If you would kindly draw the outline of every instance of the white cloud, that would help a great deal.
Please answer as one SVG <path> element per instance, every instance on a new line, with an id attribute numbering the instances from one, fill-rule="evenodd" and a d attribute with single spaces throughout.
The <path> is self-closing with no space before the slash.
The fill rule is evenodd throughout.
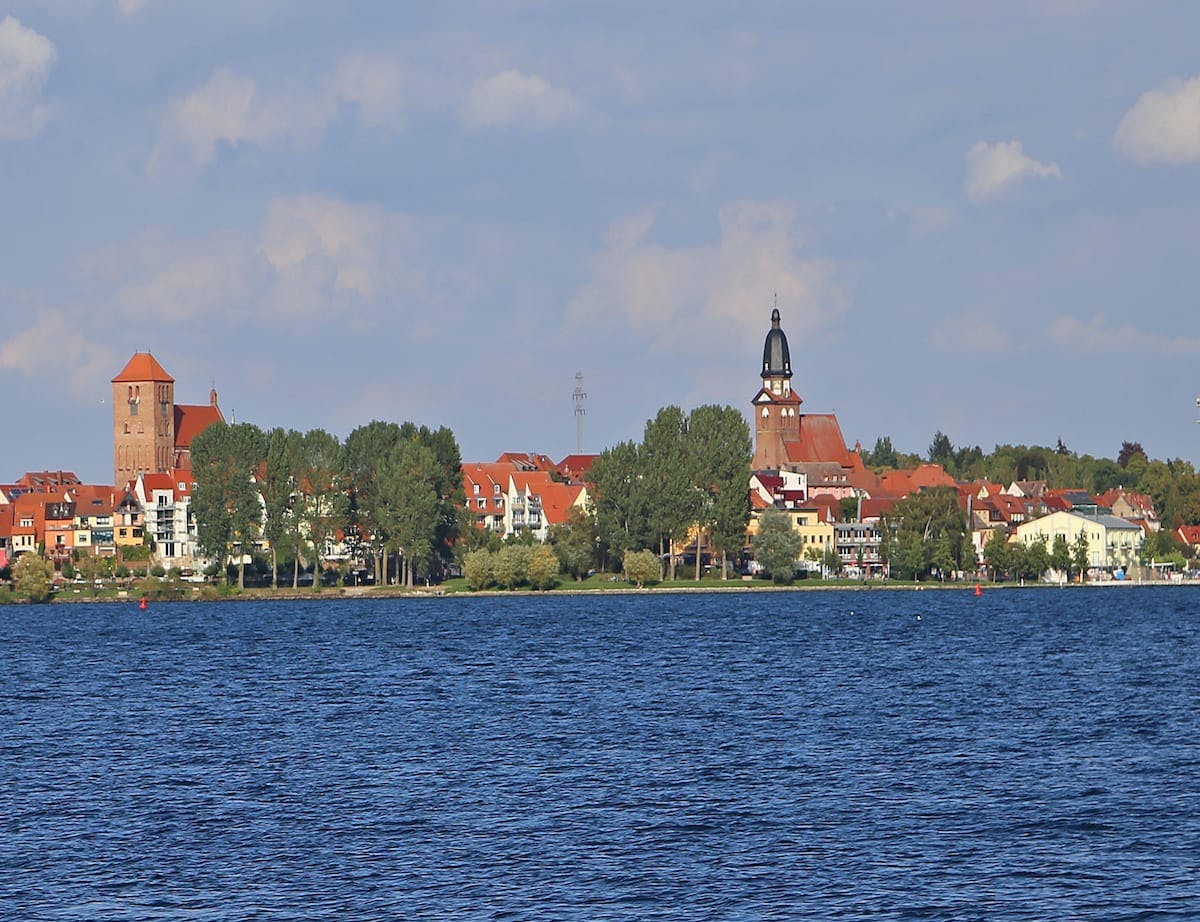
<path id="1" fill-rule="evenodd" d="M 974 144 L 966 154 L 966 177 L 964 189 L 969 200 L 977 203 L 998 197 L 1029 177 L 1062 177 L 1062 172 L 1056 163 L 1041 163 L 1025 154 L 1019 141 L 999 142 L 992 144 L 981 141 Z"/>
<path id="2" fill-rule="evenodd" d="M 404 90 L 409 80 L 401 63 L 396 59 L 384 56 L 356 54 L 343 58 L 337 66 L 332 78 L 333 91 L 341 101 L 355 106 L 362 121 L 371 127 L 400 127 L 407 105 Z"/>
<path id="3" fill-rule="evenodd" d="M 437 235 L 437 227 L 374 205 L 353 203 L 318 195 L 272 199 L 257 231 L 222 230 L 195 240 L 171 240 L 150 233 L 126 248 L 109 248 L 86 262 L 90 277 L 98 284 L 114 264 L 126 267 L 112 298 L 117 308 L 130 319 L 152 315 L 176 329 L 210 325 L 214 320 L 229 327 L 336 318 L 354 330 L 370 329 L 380 320 L 385 305 L 400 298 L 425 304 L 438 298 L 437 288 L 429 282 L 429 260 L 422 255 L 422 246 Z"/>
<path id="4" fill-rule="evenodd" d="M 1098 353 L 1145 354 L 1190 357 L 1200 355 L 1200 339 L 1192 337 L 1157 335 L 1130 324 L 1115 327 L 1109 324 L 1104 314 L 1099 314 L 1086 322 L 1070 315 L 1059 317 L 1046 328 L 1049 337 L 1060 344 L 1086 353 Z"/>
<path id="5" fill-rule="evenodd" d="M 730 336 L 742 339 L 760 336 L 764 317 L 769 315 L 774 293 L 790 329 L 810 333 L 828 325 L 844 308 L 844 298 L 833 281 L 834 265 L 802 256 L 804 242 L 795 226 L 795 208 L 784 202 L 737 202 L 720 209 L 720 237 L 712 246 L 666 247 L 648 240 L 657 216 L 650 208 L 615 223 L 608 232 L 605 249 L 591 260 L 591 278 L 576 294 L 568 306 L 568 318 L 576 325 L 593 327 L 605 317 L 618 316 L 636 333 L 656 343 L 688 341 L 709 346 L 727 343 Z"/>
<path id="6" fill-rule="evenodd" d="M 403 94 L 405 79 L 401 62 L 384 56 L 348 55 L 331 71 L 308 85 L 298 85 L 277 93 L 263 89 L 255 79 L 226 69 L 219 69 L 205 84 L 171 102 L 163 122 L 160 140 L 150 158 L 149 170 L 156 173 L 172 155 L 181 151 L 196 165 L 203 167 L 211 163 L 221 145 L 237 146 L 243 144 L 265 145 L 286 141 L 298 144 L 314 143 L 325 133 L 342 105 L 351 106 L 362 123 L 370 127 L 400 127 L 407 103 Z"/>
<path id="7" fill-rule="evenodd" d="M 329 93 L 264 94 L 253 79 L 223 69 L 217 71 L 207 83 L 172 103 L 165 121 L 164 139 L 151 157 L 151 168 L 158 166 L 166 148 L 181 145 L 195 164 L 202 166 L 211 162 L 222 143 L 234 146 L 243 143 L 263 144 L 283 139 L 299 141 L 312 140 L 319 136 L 334 115 L 335 100 Z"/>
<path id="8" fill-rule="evenodd" d="M 118 288 L 113 298 L 117 307 L 130 318 L 153 316 L 170 325 L 186 324 L 194 319 L 233 324 L 246 319 L 246 311 L 254 309 L 259 295 L 271 283 L 271 271 L 260 245 L 253 235 L 237 231 L 219 231 L 205 238 L 191 241 L 168 241 L 154 235 L 145 237 L 124 254 L 124 259 L 134 267 L 134 278 Z"/>
<path id="9" fill-rule="evenodd" d="M 1172 81 L 1163 87 L 1152 90 L 1142 95 L 1134 106 L 1124 115 L 1115 133 L 1113 143 L 1118 153 L 1135 160 L 1145 162 L 1183 163 L 1200 161 L 1200 77 L 1194 77 L 1186 81 Z"/>
<path id="10" fill-rule="evenodd" d="M 34 137 L 41 131 L 49 116 L 49 109 L 40 99 L 50 70 L 57 57 L 55 46 L 49 39 L 24 26 L 12 16 L 7 16 L 0 21 L 0 140 L 26 140 Z"/>
<path id="11" fill-rule="evenodd" d="M 96 381 L 110 378 L 116 357 L 112 350 L 93 341 L 82 332 L 78 323 L 56 310 L 42 310 L 37 312 L 35 321 L 31 326 L 0 345 L 0 367 L 17 371 L 29 377 L 44 375 L 48 356 L 53 358 L 58 368 L 67 369 L 72 392 L 78 396 L 94 396 Z"/>
<path id="12" fill-rule="evenodd" d="M 471 89 L 462 110 L 462 117 L 467 125 L 477 128 L 487 128 L 521 124 L 543 127 L 578 114 L 582 108 L 580 101 L 569 91 L 554 87 L 538 76 L 525 74 L 515 69 L 509 69 L 477 81 Z"/>

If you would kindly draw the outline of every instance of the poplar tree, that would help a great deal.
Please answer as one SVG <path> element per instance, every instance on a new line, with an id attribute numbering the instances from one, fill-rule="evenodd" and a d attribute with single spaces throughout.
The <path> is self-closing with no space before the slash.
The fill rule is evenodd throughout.
<path id="1" fill-rule="evenodd" d="M 708 532 L 712 549 L 721 557 L 722 579 L 727 578 L 727 561 L 731 550 L 740 550 L 744 542 L 750 513 L 749 486 L 752 441 L 745 419 L 740 411 L 730 406 L 705 405 L 694 409 L 689 415 L 687 427 L 688 454 L 691 461 L 690 478 L 697 495 L 697 531 L 696 580 L 701 579 L 700 533 Z"/>
<path id="2" fill-rule="evenodd" d="M 196 522 L 199 545 L 204 552 L 217 558 L 222 565 L 238 549 L 238 587 L 244 589 L 244 555 L 262 532 L 262 507 L 253 479 L 266 454 L 266 439 L 259 427 L 246 423 L 231 425 L 219 422 L 207 427 L 192 440 L 191 457 L 194 486 L 191 498 L 191 510 Z"/>

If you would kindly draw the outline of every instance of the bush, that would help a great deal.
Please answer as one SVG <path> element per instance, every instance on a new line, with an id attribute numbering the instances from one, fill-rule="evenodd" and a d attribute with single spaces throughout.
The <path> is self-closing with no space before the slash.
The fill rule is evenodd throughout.
<path id="1" fill-rule="evenodd" d="M 535 589 L 545 590 L 557 586 L 560 569 L 559 559 L 551 546 L 543 544 L 533 549 L 528 562 L 528 580 Z"/>
<path id="2" fill-rule="evenodd" d="M 145 562 L 149 561 L 151 554 L 151 549 L 149 545 L 136 545 L 126 546 L 121 549 L 121 555 L 124 561 L 129 562 Z"/>
<path id="3" fill-rule="evenodd" d="M 532 549 L 529 545 L 510 543 L 506 543 L 495 557 L 493 564 L 493 579 L 502 587 L 508 589 L 515 588 L 527 580 Z"/>
<path id="4" fill-rule="evenodd" d="M 13 579 L 17 594 L 35 603 L 48 602 L 52 592 L 53 569 L 50 563 L 36 554 L 25 553 L 13 565 Z"/>
<path id="5" fill-rule="evenodd" d="M 642 588 L 646 583 L 659 581 L 662 577 L 661 564 L 657 556 L 650 549 L 640 551 L 626 551 L 623 558 L 623 568 L 627 579 L 635 584 L 638 588 Z"/>
<path id="6" fill-rule="evenodd" d="M 155 564 L 150 569 L 150 575 L 157 578 L 163 578 L 166 574 L 166 569 L 160 564 Z"/>
<path id="7" fill-rule="evenodd" d="M 174 601 L 183 598 L 184 593 L 182 585 L 178 581 L 166 580 L 157 576 L 151 575 L 144 579 L 139 585 L 140 594 L 148 599 L 158 601 Z"/>
<path id="8" fill-rule="evenodd" d="M 493 556 L 487 549 L 478 549 L 467 554 L 463 562 L 463 575 L 470 589 L 477 591 L 487 588 L 493 581 Z"/>
<path id="9" fill-rule="evenodd" d="M 114 575 L 119 579 L 127 579 L 130 575 L 130 569 L 123 563 L 116 566 Z"/>

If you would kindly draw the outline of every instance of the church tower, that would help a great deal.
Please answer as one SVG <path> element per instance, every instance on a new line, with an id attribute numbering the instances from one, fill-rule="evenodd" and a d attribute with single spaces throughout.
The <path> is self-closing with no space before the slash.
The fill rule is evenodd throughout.
<path id="1" fill-rule="evenodd" d="M 780 470 L 785 468 L 789 459 L 786 443 L 800 441 L 800 416 L 798 412 L 801 400 L 791 388 L 792 369 L 787 338 L 781 327 L 780 315 L 777 307 L 771 313 L 771 326 L 764 343 L 761 374 L 762 385 L 752 402 L 755 419 L 755 450 L 752 466 L 754 470 Z"/>
<path id="2" fill-rule="evenodd" d="M 139 473 L 161 473 L 171 471 L 174 461 L 175 437 L 175 415 L 174 380 L 149 353 L 135 353 L 121 372 L 112 379 L 112 398 L 114 433 L 114 485 L 119 487 L 136 478 Z"/>

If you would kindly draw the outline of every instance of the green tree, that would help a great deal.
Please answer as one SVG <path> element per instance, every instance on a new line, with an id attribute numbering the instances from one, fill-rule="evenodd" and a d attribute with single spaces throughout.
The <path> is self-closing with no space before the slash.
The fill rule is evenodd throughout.
<path id="1" fill-rule="evenodd" d="M 468 553 L 464 559 L 463 566 L 463 575 L 470 589 L 477 591 L 487 588 L 493 581 L 493 555 L 487 549 L 480 549 Z"/>
<path id="2" fill-rule="evenodd" d="M 1069 544 L 1064 535 L 1058 533 L 1055 537 L 1050 554 L 1050 562 L 1053 569 L 1063 574 L 1068 573 L 1071 562 L 1071 552 Z"/>
<path id="3" fill-rule="evenodd" d="M 566 522 L 550 526 L 549 541 L 559 560 L 562 570 L 578 581 L 583 579 L 594 567 L 599 536 L 594 517 L 585 510 L 575 507 L 568 512 Z"/>
<path id="4" fill-rule="evenodd" d="M 948 550 L 942 562 L 954 561 L 969 557 L 971 536 L 964 510 L 960 505 L 957 491 L 951 487 L 938 487 L 911 494 L 898 502 L 883 517 L 881 523 L 881 555 L 888 564 L 892 576 L 899 579 L 919 578 L 929 572 L 934 565 L 934 550 L 944 537 Z"/>
<path id="5" fill-rule="evenodd" d="M 1041 535 L 1025 545 L 1023 559 L 1021 563 L 1021 578 L 1037 580 L 1051 567 L 1051 559 L 1046 536 Z"/>
<path id="6" fill-rule="evenodd" d="M 377 522 L 383 533 L 389 535 L 396 551 L 402 552 L 404 585 L 412 587 L 415 570 L 431 563 L 437 539 L 441 504 L 437 486 L 440 476 L 438 459 L 433 450 L 416 437 L 407 437 L 400 440 L 387 455 L 377 474 L 379 498 L 377 513 Z"/>
<path id="7" fill-rule="evenodd" d="M 935 541 L 931 558 L 931 564 L 938 572 L 939 580 L 945 581 L 947 574 L 953 574 L 956 562 L 949 534 L 942 533 Z"/>
<path id="8" fill-rule="evenodd" d="M 632 442 L 623 442 L 602 453 L 594 462 L 590 471 L 598 528 L 603 548 L 620 560 L 625 550 L 649 549 L 653 542 L 649 520 L 649 495 L 654 487 L 643 478 L 640 446 Z"/>
<path id="9" fill-rule="evenodd" d="M 954 458 L 954 449 L 950 439 L 938 429 L 934 436 L 928 450 L 928 460 L 932 463 L 940 464 L 947 469 L 953 468 Z"/>
<path id="10" fill-rule="evenodd" d="M 790 517 L 784 511 L 771 507 L 760 512 L 758 529 L 752 540 L 755 559 L 776 584 L 791 583 L 795 575 L 795 562 L 799 557 L 802 545 L 801 536 L 793 529 Z"/>
<path id="11" fill-rule="evenodd" d="M 660 556 L 668 555 L 668 579 L 675 580 L 676 560 L 673 545 L 686 537 L 690 525 L 696 521 L 699 512 L 700 496 L 690 476 L 689 463 L 690 440 L 688 434 L 689 420 L 677 405 L 661 408 L 653 420 L 647 420 L 639 457 L 640 474 L 655 486 L 646 493 L 647 525 L 657 544 Z"/>
<path id="12" fill-rule="evenodd" d="M 1071 545 L 1071 561 L 1073 570 L 1082 581 L 1089 564 L 1089 543 L 1085 532 L 1081 530 Z"/>
<path id="13" fill-rule="evenodd" d="M 304 433 L 299 442 L 296 473 L 298 494 L 295 509 L 301 531 L 312 547 L 314 568 L 314 587 L 320 586 L 322 550 L 338 529 L 345 525 L 349 505 L 344 473 L 342 446 L 336 438 L 321 428 Z"/>
<path id="14" fill-rule="evenodd" d="M 721 558 L 723 580 L 727 578 L 729 553 L 743 548 L 750 514 L 749 495 L 750 465 L 753 449 L 749 428 L 741 411 L 729 406 L 708 405 L 695 408 L 688 417 L 687 436 L 688 453 L 691 463 L 691 480 L 699 497 L 696 566 L 696 580 L 701 576 L 699 545 L 701 532 L 707 532 L 713 551 Z"/>
<path id="15" fill-rule="evenodd" d="M 11 568 L 13 584 L 17 595 L 34 603 L 42 603 L 48 601 L 52 593 L 54 571 L 52 565 L 39 555 L 32 553 L 25 553 L 19 556 Z"/>
<path id="16" fill-rule="evenodd" d="M 303 437 L 299 432 L 276 427 L 265 434 L 266 453 L 257 483 L 263 500 L 264 518 L 263 534 L 269 543 L 272 556 L 271 579 L 273 586 L 277 585 L 277 575 L 280 551 L 293 562 L 292 588 L 298 587 L 299 565 L 299 553 L 301 540 L 295 508 L 296 489 Z"/>
<path id="17" fill-rule="evenodd" d="M 660 561 L 653 551 L 647 549 L 638 551 L 627 550 L 623 555 L 623 569 L 627 579 L 632 582 L 640 589 L 647 583 L 661 581 L 662 573 Z"/>
<path id="18" fill-rule="evenodd" d="M 889 436 L 877 437 L 874 448 L 864 456 L 864 462 L 875 469 L 896 469 L 899 465 L 898 457 Z"/>
<path id="19" fill-rule="evenodd" d="M 344 444 L 345 467 L 349 492 L 349 518 L 358 531 L 363 544 L 372 555 L 374 572 L 379 583 L 386 583 L 389 579 L 387 564 L 388 552 L 393 546 L 392 536 L 388 531 L 384 513 L 387 504 L 378 483 L 378 472 L 392 454 L 401 439 L 401 431 L 399 425 L 389 422 L 373 421 L 353 430 L 347 437 Z"/>
<path id="20" fill-rule="evenodd" d="M 235 547 L 238 552 L 239 589 L 244 587 L 244 555 L 253 546 L 262 525 L 262 509 L 253 478 L 265 454 L 265 437 L 258 427 L 245 423 L 231 425 L 217 423 L 209 426 L 194 438 L 191 445 L 191 457 L 194 486 L 191 499 L 191 510 L 196 522 L 199 545 L 204 552 L 223 562 L 232 556 Z"/>
<path id="21" fill-rule="evenodd" d="M 1007 537 L 1002 530 L 997 529 L 992 532 L 985 544 L 983 550 L 983 562 L 990 569 L 993 580 L 1006 576 L 1011 569 L 1013 556 Z"/>
<path id="22" fill-rule="evenodd" d="M 530 554 L 528 564 L 528 579 L 533 588 L 540 590 L 546 590 L 554 587 L 557 583 L 560 572 L 559 561 L 550 545 L 542 544 L 533 548 Z"/>

